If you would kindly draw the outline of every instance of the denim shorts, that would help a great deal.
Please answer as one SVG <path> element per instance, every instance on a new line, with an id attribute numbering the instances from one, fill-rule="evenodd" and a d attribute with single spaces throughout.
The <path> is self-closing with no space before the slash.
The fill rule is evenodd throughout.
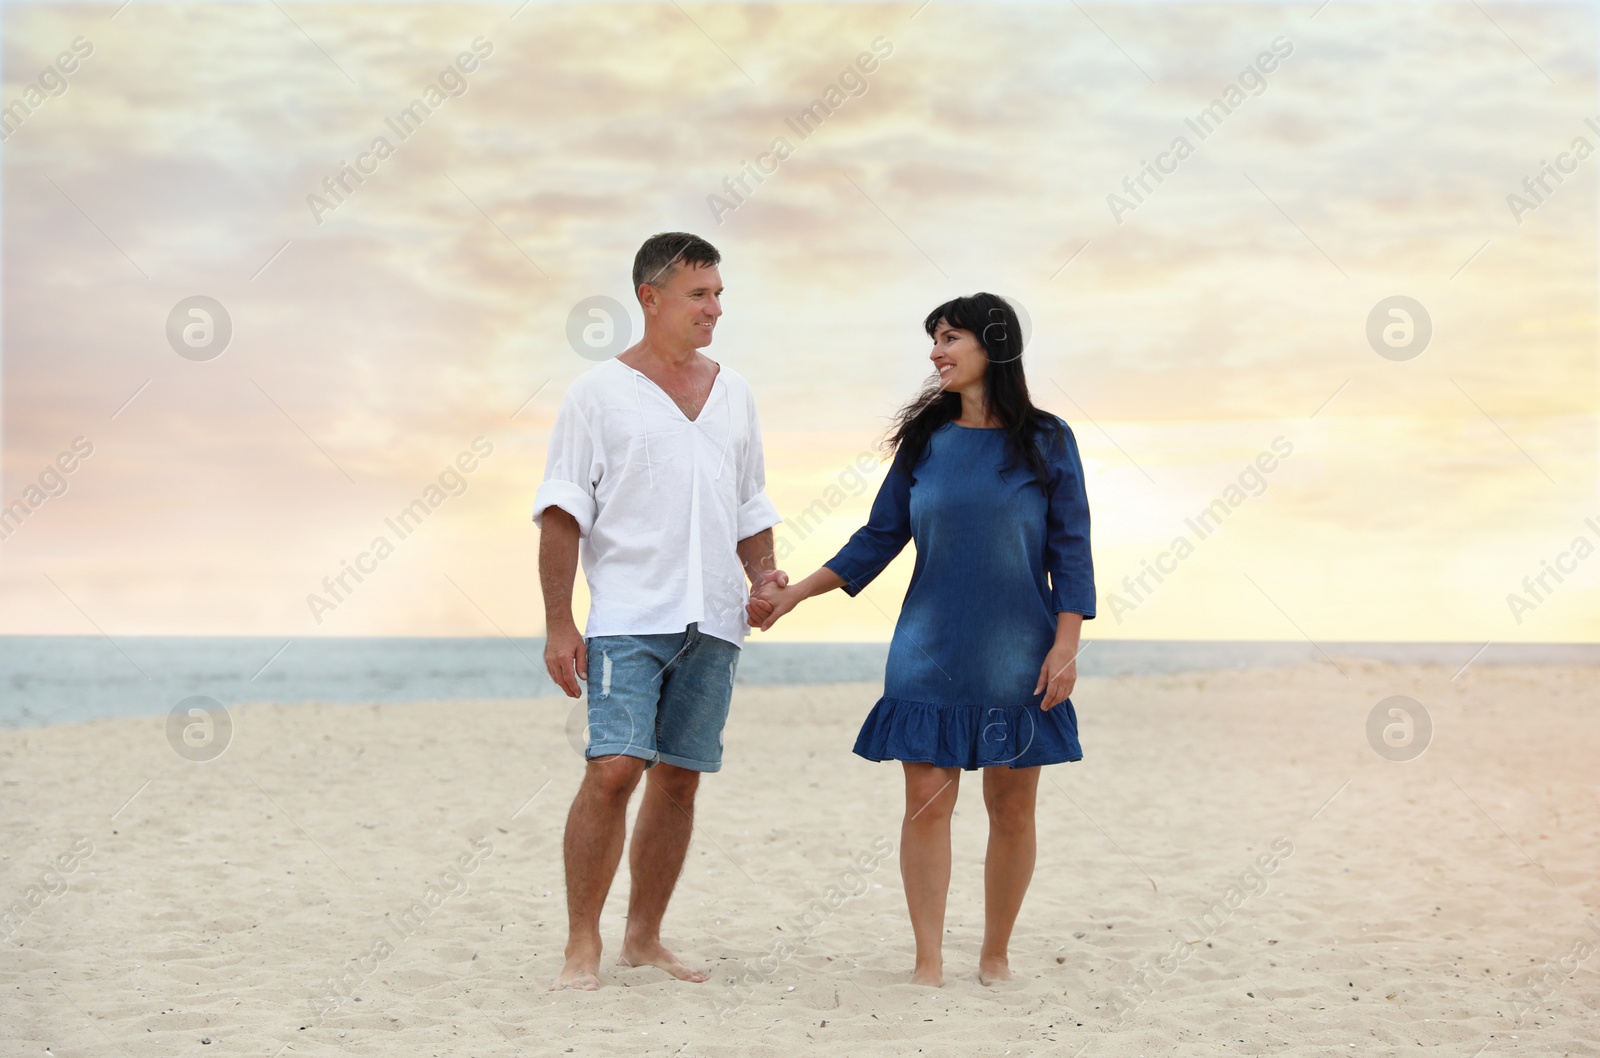
<path id="1" fill-rule="evenodd" d="M 740 647 L 699 631 L 695 622 L 682 633 L 602 636 L 586 639 L 588 686 L 588 760 L 619 754 L 645 759 L 648 768 L 659 761 L 700 772 L 720 771 L 723 741 Z"/>

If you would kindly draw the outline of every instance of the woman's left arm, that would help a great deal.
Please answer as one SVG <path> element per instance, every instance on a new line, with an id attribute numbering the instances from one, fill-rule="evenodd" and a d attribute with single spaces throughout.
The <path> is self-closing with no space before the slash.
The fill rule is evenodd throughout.
<path id="1" fill-rule="evenodd" d="M 1033 693 L 1046 692 L 1040 708 L 1046 711 L 1068 698 L 1074 689 L 1077 674 L 1076 659 L 1080 649 L 1080 635 L 1084 615 L 1070 612 L 1059 612 L 1057 616 L 1057 625 L 1055 641 L 1044 661 Z"/>
<path id="2" fill-rule="evenodd" d="M 1075 439 L 1070 428 L 1062 421 L 1062 432 L 1051 452 L 1045 544 L 1045 561 L 1051 584 L 1051 609 L 1058 614 L 1070 611 L 1091 620 L 1095 616 L 1096 599 L 1090 538 L 1090 514 L 1084 474 Z"/>
<path id="3" fill-rule="evenodd" d="M 1073 433 L 1063 420 L 1061 435 L 1052 447 L 1045 547 L 1045 562 L 1051 585 L 1051 607 L 1057 618 L 1056 639 L 1042 665 L 1034 693 L 1046 692 L 1040 707 L 1046 710 L 1067 699 L 1075 686 L 1082 622 L 1094 618 L 1096 602 L 1090 541 L 1090 516 L 1082 465 Z"/>

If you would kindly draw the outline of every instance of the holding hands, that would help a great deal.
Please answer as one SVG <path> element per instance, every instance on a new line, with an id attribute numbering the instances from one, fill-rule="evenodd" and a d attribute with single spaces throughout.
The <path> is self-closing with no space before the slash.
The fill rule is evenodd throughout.
<path id="1" fill-rule="evenodd" d="M 773 570 L 758 574 L 747 599 L 746 618 L 749 625 L 753 627 L 761 627 L 763 622 L 772 611 L 770 596 L 772 592 L 787 586 L 788 582 L 787 573 L 781 570 Z"/>
<path id="2" fill-rule="evenodd" d="M 840 587 L 844 582 L 826 566 L 798 583 L 791 585 L 787 574 L 780 570 L 764 573 L 753 587 L 747 606 L 747 620 L 751 627 L 766 631 L 800 602 L 812 596 Z"/>
<path id="3" fill-rule="evenodd" d="M 747 618 L 750 625 L 766 631 L 805 597 L 799 586 L 788 586 L 787 577 L 780 571 L 775 575 L 764 580 L 762 584 L 753 591 L 747 606 Z"/>

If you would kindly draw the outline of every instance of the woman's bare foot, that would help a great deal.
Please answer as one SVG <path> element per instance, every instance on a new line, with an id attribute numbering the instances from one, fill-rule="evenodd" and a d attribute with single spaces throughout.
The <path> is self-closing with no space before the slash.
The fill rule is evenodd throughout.
<path id="1" fill-rule="evenodd" d="M 923 960 L 919 959 L 916 964 L 910 979 L 910 983 L 932 987 L 943 987 L 942 961 Z"/>
<path id="2" fill-rule="evenodd" d="M 1009 967 L 1008 957 L 1004 955 L 998 956 L 980 956 L 978 976 L 980 983 L 986 986 L 1013 980 L 1013 975 Z"/>
<path id="3" fill-rule="evenodd" d="M 622 953 L 618 960 L 619 965 L 632 967 L 653 966 L 663 970 L 679 980 L 697 983 L 708 981 L 708 974 L 687 967 L 658 940 L 653 942 L 625 942 Z"/>
<path id="4" fill-rule="evenodd" d="M 563 969 L 556 980 L 550 986 L 550 990 L 572 989 L 586 991 L 598 990 L 601 986 L 598 971 L 601 949 L 598 944 L 575 946 L 569 944 Z"/>

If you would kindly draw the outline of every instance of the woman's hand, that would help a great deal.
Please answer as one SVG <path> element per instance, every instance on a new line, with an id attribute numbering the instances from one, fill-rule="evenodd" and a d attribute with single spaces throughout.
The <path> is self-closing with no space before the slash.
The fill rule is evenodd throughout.
<path id="1" fill-rule="evenodd" d="M 1077 675 L 1076 658 L 1079 651 L 1077 642 L 1058 642 L 1048 653 L 1042 665 L 1033 693 L 1046 692 L 1040 708 L 1047 711 L 1069 697 L 1075 685 Z"/>
<path id="2" fill-rule="evenodd" d="M 761 592 L 769 585 L 786 586 L 789 581 L 787 573 L 781 570 L 774 570 L 758 574 L 747 601 L 746 612 L 746 623 L 752 626 L 760 626 L 772 609 L 771 605 Z"/>
<path id="3" fill-rule="evenodd" d="M 748 624 L 764 631 L 769 630 L 779 618 L 794 608 L 800 601 L 842 587 L 845 582 L 829 568 L 824 566 L 799 582 L 791 585 L 787 576 L 780 571 L 766 576 L 753 590 L 747 608 Z"/>
<path id="4" fill-rule="evenodd" d="M 759 628 L 763 631 L 770 630 L 777 621 L 808 596 L 800 586 L 780 586 L 776 583 L 768 581 L 759 591 L 759 601 L 764 604 L 765 614 L 759 621 Z M 752 600 L 752 611 L 754 611 L 757 600 Z"/>

